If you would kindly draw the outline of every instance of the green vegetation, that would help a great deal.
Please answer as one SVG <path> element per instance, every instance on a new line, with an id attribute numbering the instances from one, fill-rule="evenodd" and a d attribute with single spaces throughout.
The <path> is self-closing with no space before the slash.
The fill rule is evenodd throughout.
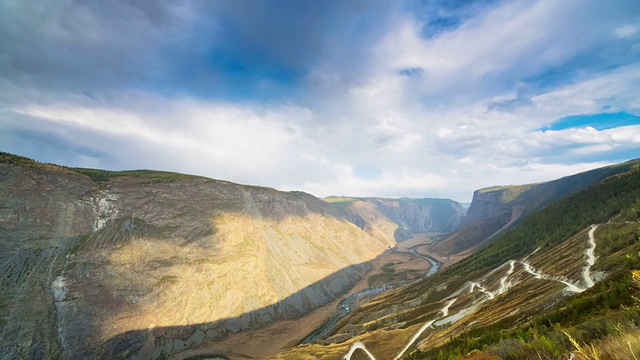
<path id="1" fill-rule="evenodd" d="M 25 157 L 4 152 L 0 152 L 0 164 L 9 164 L 21 166 L 29 166 L 37 163 L 35 160 Z"/>
<path id="2" fill-rule="evenodd" d="M 586 189 L 554 203 L 526 219 L 516 228 L 502 236 L 475 255 L 463 260 L 422 283 L 419 288 L 426 289 L 442 282 L 454 283 L 479 276 L 506 260 L 522 258 L 538 248 L 542 251 L 550 249 L 593 224 L 601 224 L 596 233 L 596 269 L 608 272 L 607 277 L 585 292 L 565 298 L 547 310 L 504 319 L 489 326 L 467 329 L 451 338 L 441 346 L 408 355 L 406 359 L 509 359 L 530 358 L 557 359 L 574 352 L 583 358 L 596 358 L 610 354 L 627 358 L 640 355 L 640 341 L 632 342 L 629 338 L 640 339 L 640 258 L 640 226 L 638 222 L 640 203 L 640 170 L 634 166 L 631 171 L 612 176 Z"/>
<path id="3" fill-rule="evenodd" d="M 373 274 L 373 275 L 369 277 L 368 282 L 369 287 L 375 287 L 387 284 L 393 284 L 409 282 L 417 280 L 425 276 L 428 270 L 417 270 L 413 269 L 397 270 L 392 266 L 403 263 L 401 262 L 388 262 L 381 267 L 382 273 Z"/>
<path id="4" fill-rule="evenodd" d="M 208 179 L 203 177 L 172 172 L 149 170 L 137 170 L 115 171 L 102 170 L 98 169 L 78 168 L 71 168 L 70 170 L 90 177 L 94 182 L 105 182 L 117 177 L 124 177 L 148 180 L 147 183 L 168 183 L 186 179 Z"/>
<path id="5" fill-rule="evenodd" d="M 640 282 L 634 280 L 631 271 L 620 270 L 613 276 L 597 284 L 586 292 L 566 298 L 547 313 L 532 317 L 528 323 L 513 326 L 513 318 L 507 318 L 490 326 L 472 329 L 452 338 L 444 345 L 422 353 L 417 352 L 406 359 L 458 359 L 476 350 L 475 355 L 480 352 L 500 358 L 538 358 L 538 354 L 543 358 L 559 358 L 561 354 L 572 351 L 571 343 L 564 333 L 569 333 L 581 343 L 586 343 L 619 333 L 623 330 L 631 330 L 640 334 L 640 310 L 638 298 L 640 294 Z"/>
<path id="6" fill-rule="evenodd" d="M 344 197 L 339 197 L 332 196 L 322 199 L 332 207 L 345 215 L 348 211 L 348 208 L 355 202 L 360 200 L 356 198 Z"/>
<path id="7" fill-rule="evenodd" d="M 5 164 L 33 168 L 53 170 L 62 170 L 62 171 L 82 174 L 90 177 L 95 182 L 106 182 L 113 178 L 120 177 L 125 177 L 146 180 L 142 183 L 168 183 L 186 179 L 205 179 L 209 181 L 214 181 L 211 179 L 199 176 L 170 172 L 150 170 L 139 170 L 111 171 L 98 169 L 80 168 L 72 168 L 39 162 L 29 158 L 5 152 L 0 152 L 0 164 Z"/>
<path id="8" fill-rule="evenodd" d="M 628 172 L 612 176 L 584 190 L 557 201 L 541 211 L 532 215 L 526 219 L 516 228 L 509 231 L 473 256 L 467 258 L 441 272 L 433 281 L 454 277 L 459 278 L 473 277 L 486 272 L 492 268 L 498 263 L 511 259 L 520 259 L 539 247 L 545 249 L 556 245 L 592 224 L 604 223 L 617 214 L 629 212 L 640 200 L 640 170 L 635 169 Z"/>
<path id="9" fill-rule="evenodd" d="M 496 186 L 485 188 L 478 190 L 480 194 L 492 192 L 499 191 L 501 192 L 500 197 L 500 203 L 508 203 L 513 201 L 525 191 L 529 190 L 535 186 L 534 184 L 528 184 L 526 185 L 514 185 L 500 186 Z"/>
<path id="10" fill-rule="evenodd" d="M 4 152 L 0 152 L 0 164 L 12 165 L 35 169 L 44 169 L 52 171 L 69 171 L 67 168 L 60 166 L 52 164 L 39 162 L 33 159 L 9 153 Z"/>
<path id="11" fill-rule="evenodd" d="M 508 185 L 504 186 L 500 185 L 495 185 L 497 186 L 492 186 L 484 188 L 478 189 L 477 192 L 481 194 L 491 192 L 500 190 L 505 189 L 509 187 L 514 187 L 518 185 Z"/>
<path id="12" fill-rule="evenodd" d="M 368 278 L 368 287 L 374 287 L 381 286 L 387 284 L 406 283 L 417 280 L 425 276 L 425 274 L 428 272 L 424 270 L 413 270 L 409 269 L 397 271 L 391 267 L 383 268 L 383 273 L 374 274 Z"/>
<path id="13" fill-rule="evenodd" d="M 389 263 L 384 264 L 381 268 L 382 271 L 390 273 L 395 273 L 396 271 L 392 266 L 396 263 L 391 262 L 387 262 Z"/>

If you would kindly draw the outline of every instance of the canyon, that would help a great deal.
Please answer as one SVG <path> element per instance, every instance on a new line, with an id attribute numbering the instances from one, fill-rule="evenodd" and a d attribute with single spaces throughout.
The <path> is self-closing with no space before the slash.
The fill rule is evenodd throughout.
<path id="1" fill-rule="evenodd" d="M 509 317 L 520 320 L 573 294 L 587 293 L 612 271 L 601 264 L 611 256 L 599 243 L 614 226 L 635 227 L 635 220 L 620 221 L 621 204 L 583 222 L 576 221 L 564 235 L 548 235 L 543 231 L 521 233 L 553 222 L 574 210 L 555 210 L 565 202 L 627 174 L 637 174 L 637 161 L 604 168 L 540 184 L 488 188 L 476 191 L 469 210 L 449 199 L 404 199 L 332 197 L 321 199 L 299 191 L 286 192 L 190 175 L 146 170 L 114 171 L 69 168 L 0 153 L 0 269 L 3 273 L 0 302 L 1 352 L 3 358 L 170 359 L 213 358 L 333 359 L 349 355 L 383 359 L 408 357 L 448 343 L 445 339 L 464 332 L 465 327 L 490 326 Z M 600 202 L 606 204 L 628 194 L 625 204 L 635 201 L 634 187 L 627 186 Z M 538 294 L 530 302 L 520 296 L 526 292 Z M 302 341 L 324 325 L 318 336 Z"/>

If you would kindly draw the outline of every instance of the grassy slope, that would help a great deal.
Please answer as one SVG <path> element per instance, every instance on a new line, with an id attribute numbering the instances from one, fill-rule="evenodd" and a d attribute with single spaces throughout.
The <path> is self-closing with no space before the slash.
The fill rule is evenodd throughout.
<path id="1" fill-rule="evenodd" d="M 4 152 L 0 152 L 0 164 L 6 164 L 48 170 L 54 170 L 72 173 L 79 173 L 90 177 L 93 181 L 98 182 L 108 181 L 113 178 L 120 177 L 127 177 L 131 178 L 144 179 L 155 182 L 171 182 L 185 179 L 194 178 L 206 179 L 208 178 L 171 172 L 148 170 L 111 171 L 107 170 L 83 168 L 72 168 L 58 165 L 39 162 L 35 160 L 17 155 Z"/>
<path id="2" fill-rule="evenodd" d="M 472 329 L 457 336 L 444 345 L 409 357 L 413 359 L 455 359 L 465 355 L 478 359 L 496 357 L 503 358 L 554 358 L 577 348 L 570 337 L 587 353 L 588 346 L 593 346 L 592 351 L 604 356 L 632 334 L 640 335 L 640 309 L 638 300 L 640 296 L 640 225 L 637 220 L 640 215 L 640 169 L 634 167 L 631 171 L 610 177 L 599 183 L 553 204 L 544 210 L 529 217 L 519 226 L 498 239 L 492 244 L 478 253 L 447 269 L 420 287 L 430 286 L 435 282 L 454 281 L 478 276 L 505 259 L 523 257 L 537 248 L 548 249 L 560 243 L 591 224 L 605 223 L 596 234 L 598 241 L 596 267 L 608 272 L 609 276 L 588 291 L 565 299 L 549 310 L 530 319 L 529 323 L 515 325 L 508 321 L 481 328 Z M 640 351 L 640 342 L 630 343 L 625 356 L 630 356 L 630 351 Z M 586 358 L 596 358 L 591 352 Z"/>
<path id="3" fill-rule="evenodd" d="M 598 260 L 594 267 L 598 269 L 606 269 L 609 274 L 607 278 L 585 292 L 566 298 L 547 310 L 529 317 L 526 322 L 518 321 L 508 318 L 488 326 L 468 329 L 457 335 L 441 346 L 430 349 L 424 353 L 417 352 L 408 359 L 458 359 L 466 356 L 472 358 L 558 358 L 580 347 L 592 351 L 584 358 L 611 358 L 630 357 L 630 350 L 640 356 L 640 271 L 636 269 L 640 268 L 640 227 L 635 216 L 635 223 L 620 223 L 621 217 L 616 217 L 614 223 L 601 225 L 596 237 L 599 247 L 597 252 Z M 634 334 L 636 341 L 629 345 L 622 343 L 625 355 L 611 354 L 611 348 L 620 347 L 620 341 L 627 341 L 629 336 Z"/>

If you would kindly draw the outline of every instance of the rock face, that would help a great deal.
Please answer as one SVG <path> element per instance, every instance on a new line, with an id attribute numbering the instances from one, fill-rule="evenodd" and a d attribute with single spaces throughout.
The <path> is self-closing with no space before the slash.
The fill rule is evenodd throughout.
<path id="1" fill-rule="evenodd" d="M 570 194 L 581 190 L 605 178 L 629 170 L 629 165 L 622 164 L 615 166 L 601 168 L 543 183 L 514 186 L 499 186 L 477 190 L 474 193 L 472 202 L 462 223 L 460 229 L 447 238 L 435 245 L 434 249 L 441 254 L 449 255 L 456 254 L 471 250 L 491 240 L 520 219 L 541 209 L 549 204 Z"/>
<path id="2" fill-rule="evenodd" d="M 236 332 L 280 319 L 296 318 L 344 294 L 368 269 L 367 263 L 395 243 L 391 238 L 373 238 L 348 221 L 322 200 L 301 192 L 285 192 L 178 174 L 139 171 L 115 173 L 71 169 L 39 163 L 0 153 L 0 269 L 3 273 L 0 303 L 0 358 L 165 358 L 180 351 L 224 337 L 229 332 Z"/>
<path id="3" fill-rule="evenodd" d="M 452 200 L 446 199 L 410 199 L 406 198 L 398 199 L 372 198 L 334 198 L 326 199 L 346 217 L 353 223 L 373 236 L 385 236 L 400 241 L 408 239 L 412 234 L 426 232 L 448 233 L 458 229 L 463 219 L 466 211 L 462 205 Z"/>
<path id="4" fill-rule="evenodd" d="M 408 199 L 371 199 L 379 210 L 393 221 L 398 224 L 405 234 L 409 234 L 425 232 L 435 232 L 446 233 L 454 231 L 459 227 L 465 215 L 466 211 L 462 205 L 452 200 L 446 199 Z"/>

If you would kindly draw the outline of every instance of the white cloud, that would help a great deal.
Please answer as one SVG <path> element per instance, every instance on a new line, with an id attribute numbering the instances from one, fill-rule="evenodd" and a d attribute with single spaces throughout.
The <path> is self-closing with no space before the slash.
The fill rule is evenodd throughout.
<path id="1" fill-rule="evenodd" d="M 625 38 L 633 35 L 638 31 L 638 27 L 634 25 L 624 25 L 626 26 L 622 26 L 615 29 L 614 30 L 615 35 L 620 38 Z"/>
<path id="2" fill-rule="evenodd" d="M 319 195 L 446 197 L 469 201 L 474 189 L 499 184 L 513 184 L 544 181 L 609 164 L 603 155 L 616 150 L 640 148 L 640 129 L 637 125 L 599 131 L 593 128 L 539 131 L 563 116 L 623 111 L 640 114 L 640 63 L 612 60 L 610 66 L 591 65 L 578 69 L 572 62 L 596 52 L 632 38 L 637 30 L 627 19 L 601 16 L 602 7 L 597 2 L 565 1 L 514 1 L 487 8 L 455 29 L 427 39 L 422 34 L 422 24 L 412 14 L 392 13 L 392 24 L 370 48 L 352 59 L 326 49 L 291 97 L 272 102 L 197 99 L 154 94 L 153 90 L 109 89 L 95 100 L 63 91 L 58 92 L 0 82 L 0 100 L 6 100 L 0 127 L 7 135 L 49 130 L 51 136 L 74 145 L 67 165 L 118 168 L 154 168 L 192 173 L 244 183 L 264 185 L 287 190 L 303 190 Z M 142 53 L 158 54 L 159 34 L 169 34 L 172 42 L 182 38 L 177 29 L 190 29 L 189 21 L 196 15 L 185 10 L 172 26 L 157 34 L 143 27 L 150 44 Z M 85 35 L 88 48 L 106 41 L 109 49 L 126 50 L 138 42 L 132 40 L 119 43 L 117 30 L 112 39 L 99 39 L 102 21 Z M 404 69 L 422 69 L 411 76 L 401 76 Z M 358 168 L 373 169 L 367 177 L 359 175 Z M 166 63 L 152 63 L 151 67 L 158 72 Z M 138 29 L 134 22 L 125 28 Z"/>
<path id="3" fill-rule="evenodd" d="M 300 126 L 311 116 L 307 110 L 293 106 L 287 107 L 261 107 L 251 108 L 220 104 L 160 98 L 150 98 L 138 99 L 134 96 L 126 103 L 103 107 L 71 104 L 35 105 L 17 109 L 16 112 L 49 122 L 55 126 L 77 128 L 111 139 L 114 147 L 108 150 L 116 155 L 122 163 L 127 163 L 132 158 L 154 154 L 159 161 L 150 160 L 148 166 L 158 166 L 170 170 L 194 172 L 220 178 L 238 181 L 256 183 L 258 179 L 279 177 L 281 172 L 289 179 L 303 178 L 315 175 L 315 171 L 294 173 L 296 166 L 301 168 L 322 151 L 313 140 L 305 136 Z M 143 154 L 128 153 L 133 147 L 146 149 Z M 137 108 L 133 105 L 140 102 L 149 104 L 149 108 Z M 320 158 L 314 165 L 326 162 Z M 84 146 L 91 148 L 91 141 Z"/>

